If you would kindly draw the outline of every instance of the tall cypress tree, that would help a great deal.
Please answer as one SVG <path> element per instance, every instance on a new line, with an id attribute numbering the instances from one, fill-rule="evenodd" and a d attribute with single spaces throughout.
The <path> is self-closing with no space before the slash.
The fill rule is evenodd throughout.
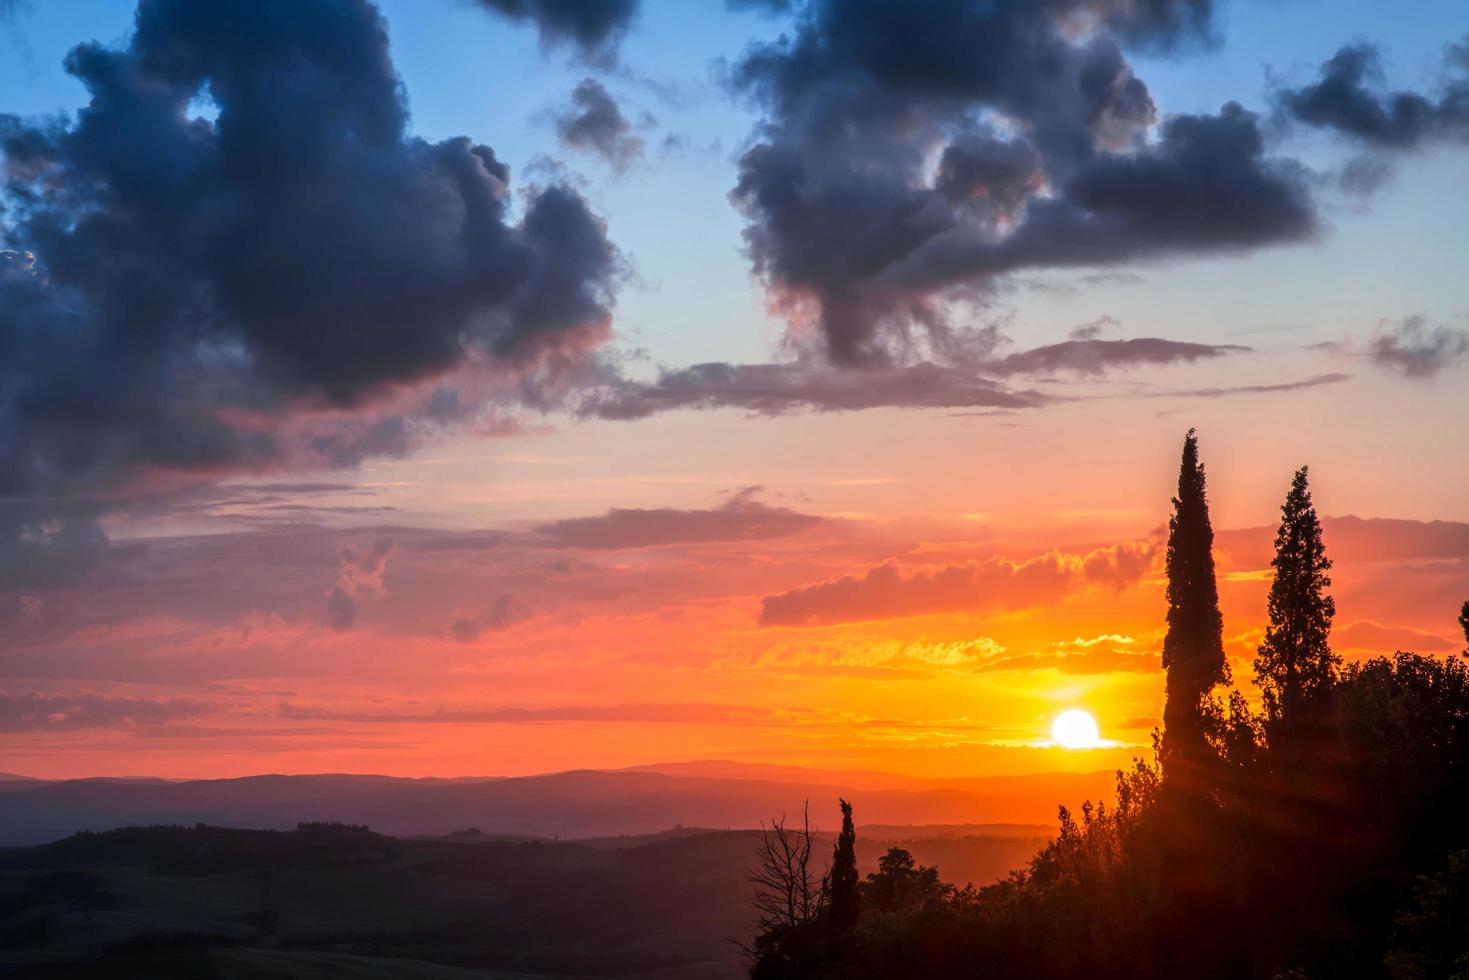
<path id="1" fill-rule="evenodd" d="M 1469 601 L 1465 601 L 1461 610 L 1459 618 L 1459 623 L 1465 636 L 1466 644 L 1469 644 Z M 1465 648 L 1464 655 L 1469 658 L 1469 648 Z"/>
<path id="2" fill-rule="evenodd" d="M 1335 611 L 1334 599 L 1329 595 L 1331 560 L 1327 558 L 1321 534 L 1321 525 L 1311 499 L 1306 466 L 1297 471 L 1282 509 L 1282 518 L 1275 541 L 1274 578 L 1268 597 L 1269 623 L 1254 664 L 1257 683 L 1263 694 L 1267 725 L 1276 729 L 1303 721 L 1310 710 L 1333 685 L 1340 660 L 1329 648 L 1329 635 Z"/>
<path id="3" fill-rule="evenodd" d="M 857 923 L 860 911 L 858 886 L 859 880 L 855 852 L 855 833 L 851 803 L 841 799 L 842 828 L 835 844 L 833 858 L 828 880 L 828 898 L 827 921 L 829 932 L 833 937 L 838 936 Z"/>
<path id="4" fill-rule="evenodd" d="M 1212 548 L 1213 534 L 1209 516 L 1204 468 L 1199 461 L 1197 439 L 1192 428 L 1184 440 L 1177 496 L 1172 500 L 1174 512 L 1170 520 L 1166 560 L 1168 613 L 1162 658 L 1166 674 L 1166 696 L 1160 756 L 1165 778 L 1175 782 L 1187 773 L 1196 775 L 1211 754 L 1205 738 L 1205 700 L 1215 685 L 1229 682 L 1229 671 L 1222 644 L 1222 616 L 1219 609 Z"/>

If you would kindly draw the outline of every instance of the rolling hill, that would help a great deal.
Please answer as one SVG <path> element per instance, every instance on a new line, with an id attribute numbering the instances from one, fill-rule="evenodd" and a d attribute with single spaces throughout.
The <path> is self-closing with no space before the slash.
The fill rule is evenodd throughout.
<path id="1" fill-rule="evenodd" d="M 832 825 L 838 797 L 854 802 L 859 823 L 910 826 L 938 824 L 1053 824 L 1057 806 L 1110 795 L 1112 775 L 1097 773 L 927 781 L 896 777 L 885 788 L 868 774 L 783 770 L 776 780 L 762 767 L 752 771 L 761 778 L 672 774 L 650 770 L 578 771 L 504 779 L 420 780 L 374 776 L 276 775 L 176 782 L 86 779 L 14 785 L 0 795 L 0 846 L 34 845 L 82 830 L 97 831 L 135 825 L 201 823 L 255 829 L 290 829 L 303 820 L 365 824 L 393 836 L 440 835 L 473 827 L 488 835 L 583 838 L 656 833 L 677 825 L 730 829 L 755 828 L 775 815 L 794 813 L 809 798 L 815 825 Z M 747 772 L 725 765 L 723 773 Z"/>

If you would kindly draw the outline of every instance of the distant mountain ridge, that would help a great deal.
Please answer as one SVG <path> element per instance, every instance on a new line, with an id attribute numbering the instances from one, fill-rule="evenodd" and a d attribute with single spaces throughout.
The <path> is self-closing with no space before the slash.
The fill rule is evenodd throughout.
<path id="1" fill-rule="evenodd" d="M 744 767 L 736 763 L 669 764 L 673 771 L 695 772 L 702 765 L 724 773 L 750 773 L 748 778 L 669 774 L 656 767 L 612 771 L 582 770 L 523 777 L 431 780 L 365 775 L 265 775 L 226 779 L 178 781 L 73 780 L 10 784 L 0 792 L 0 846 L 33 845 L 83 831 L 152 824 L 208 824 L 263 829 L 288 829 L 305 820 L 364 824 L 391 836 L 442 835 L 472 828 L 491 835 L 585 838 L 658 833 L 674 826 L 744 829 L 757 827 L 777 815 L 796 813 L 809 798 L 814 824 L 833 825 L 838 797 L 853 801 L 861 824 L 908 826 L 979 824 L 1053 824 L 1057 806 L 1110 796 L 1113 778 L 1108 772 L 982 777 L 958 780 L 927 780 L 882 773 L 844 773 L 786 767 Z"/>

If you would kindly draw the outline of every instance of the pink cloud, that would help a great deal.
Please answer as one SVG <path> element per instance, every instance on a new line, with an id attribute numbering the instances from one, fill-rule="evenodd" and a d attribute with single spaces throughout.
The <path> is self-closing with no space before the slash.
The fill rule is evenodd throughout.
<path id="1" fill-rule="evenodd" d="M 1059 601 L 1077 578 L 1119 590 L 1137 582 L 1152 562 L 1153 548 L 1146 544 L 1125 544 L 1097 550 L 1082 556 L 1053 552 L 1019 562 L 1001 558 L 919 569 L 906 575 L 896 561 L 884 562 L 859 576 L 849 575 L 762 598 L 759 622 L 766 626 L 801 626 L 894 618 L 944 612 L 1026 608 Z"/>

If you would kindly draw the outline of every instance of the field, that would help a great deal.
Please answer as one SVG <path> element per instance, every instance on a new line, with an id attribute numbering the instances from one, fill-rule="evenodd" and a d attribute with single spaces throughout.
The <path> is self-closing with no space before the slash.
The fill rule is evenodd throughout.
<path id="1" fill-rule="evenodd" d="M 660 834 L 579 841 L 499 840 L 477 833 L 414 839 L 390 838 L 359 827 L 308 824 L 293 831 L 152 827 L 76 835 L 47 845 L 0 852 L 0 968 L 17 977 L 378 978 L 636 977 L 651 980 L 738 977 L 744 964 L 738 943 L 748 939 L 750 887 L 744 878 L 760 832 L 681 830 Z M 1044 840 L 1045 827 L 980 826 L 924 828 L 873 827 L 858 853 L 866 871 L 891 844 L 908 847 L 923 864 L 941 862 L 947 877 L 984 883 L 1023 863 Z"/>

